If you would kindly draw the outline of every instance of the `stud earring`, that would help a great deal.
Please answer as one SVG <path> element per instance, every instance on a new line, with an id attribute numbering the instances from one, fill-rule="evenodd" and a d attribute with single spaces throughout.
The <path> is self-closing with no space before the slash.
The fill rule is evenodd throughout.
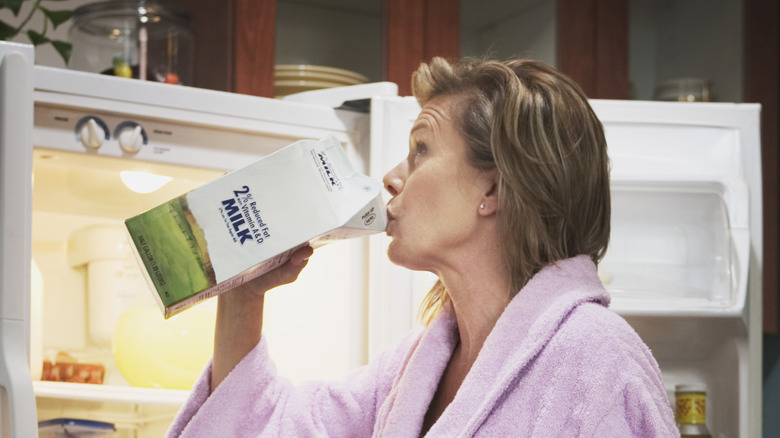
<path id="1" fill-rule="evenodd" d="M 483 202 L 480 206 L 480 209 L 484 209 L 485 208 L 485 204 Z"/>

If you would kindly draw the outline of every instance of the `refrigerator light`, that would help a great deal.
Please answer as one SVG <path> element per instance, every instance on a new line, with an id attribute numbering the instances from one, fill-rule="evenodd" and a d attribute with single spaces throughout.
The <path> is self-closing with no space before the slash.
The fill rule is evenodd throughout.
<path id="1" fill-rule="evenodd" d="M 172 177 L 166 176 L 143 172 L 129 171 L 121 171 L 120 174 L 122 180 L 126 187 L 135 192 L 140 193 L 150 193 L 157 190 L 172 180 Z"/>

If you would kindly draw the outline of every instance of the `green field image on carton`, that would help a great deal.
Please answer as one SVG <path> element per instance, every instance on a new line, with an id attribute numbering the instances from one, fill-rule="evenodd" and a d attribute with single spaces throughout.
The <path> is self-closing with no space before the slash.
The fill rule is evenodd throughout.
<path id="1" fill-rule="evenodd" d="M 128 221 L 128 225 L 141 257 L 163 303 L 167 307 L 187 298 L 196 293 L 211 287 L 216 283 L 213 269 L 209 260 L 203 232 L 197 225 L 187 207 L 185 198 L 181 197 L 160 205 Z"/>

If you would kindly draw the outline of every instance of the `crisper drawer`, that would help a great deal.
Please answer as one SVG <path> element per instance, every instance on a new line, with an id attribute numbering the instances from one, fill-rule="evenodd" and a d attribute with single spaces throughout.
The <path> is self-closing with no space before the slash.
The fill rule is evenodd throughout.
<path id="1" fill-rule="evenodd" d="M 606 255 L 599 266 L 600 277 L 612 296 L 612 308 L 623 314 L 665 314 L 710 313 L 720 315 L 727 313 L 740 314 L 745 304 L 749 242 L 748 217 L 748 200 L 746 184 L 738 179 L 713 181 L 612 181 L 612 230 L 610 244 Z"/>

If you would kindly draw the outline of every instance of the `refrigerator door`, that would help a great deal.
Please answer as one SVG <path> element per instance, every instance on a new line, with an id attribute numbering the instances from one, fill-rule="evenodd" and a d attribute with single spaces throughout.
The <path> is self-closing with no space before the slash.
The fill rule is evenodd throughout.
<path id="1" fill-rule="evenodd" d="M 639 269 L 671 284 L 656 286 L 656 292 L 667 292 L 666 296 L 643 294 L 643 302 L 632 303 L 632 297 L 623 290 L 615 290 L 612 306 L 621 313 L 644 314 L 696 313 L 703 315 L 742 315 L 751 299 L 760 300 L 762 239 L 761 175 L 758 124 L 759 107 L 755 105 L 598 101 L 591 104 L 604 125 L 612 164 L 611 175 L 614 196 L 612 222 L 615 229 L 611 246 L 601 267 L 612 268 L 621 263 L 626 268 L 627 249 L 644 259 L 635 259 L 632 269 Z M 663 266 L 683 269 L 675 273 Z M 618 282 L 617 272 L 610 275 Z M 675 294 L 670 301 L 669 291 Z"/>
<path id="2" fill-rule="evenodd" d="M 675 383 L 705 383 L 708 389 L 708 423 L 714 436 L 752 437 L 761 435 L 761 403 L 762 199 L 758 104 L 725 104 L 595 101 L 591 104 L 604 125 L 612 165 L 613 231 L 606 257 L 599 266 L 606 275 L 606 286 L 613 298 L 611 307 L 625 316 L 650 347 L 661 368 L 667 388 L 672 393 Z"/>
<path id="3" fill-rule="evenodd" d="M 29 369 L 29 346 L 30 330 L 29 323 L 30 301 L 30 276 L 23 273 L 30 273 L 31 250 L 29 238 L 31 223 L 32 139 L 32 79 L 33 49 L 28 46 L 5 43 L 0 43 L 0 213 L 0 300 L 0 405 L 0 435 L 19 438 L 37 436 L 37 423 L 35 403 Z"/>

